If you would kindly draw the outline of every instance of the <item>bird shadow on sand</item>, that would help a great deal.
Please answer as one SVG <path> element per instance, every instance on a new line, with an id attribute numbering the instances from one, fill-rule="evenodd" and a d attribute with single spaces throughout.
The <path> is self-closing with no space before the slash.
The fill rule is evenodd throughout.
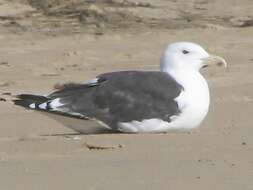
<path id="1" fill-rule="evenodd" d="M 115 131 L 107 129 L 101 129 L 97 130 L 97 129 L 93 131 L 81 132 L 77 132 L 65 133 L 61 133 L 47 134 L 41 135 L 39 136 L 50 137 L 70 137 L 81 136 L 98 135 L 120 135 L 139 134 L 137 133 L 123 133 L 119 131 Z M 194 133 L 197 133 L 197 131 L 173 130 L 172 130 L 168 132 L 151 133 L 147 133 L 146 134 L 159 135 L 173 134 L 190 135 Z M 145 133 L 138 133 L 141 134 L 145 134 Z"/>
<path id="2" fill-rule="evenodd" d="M 82 135 L 80 136 L 91 135 L 104 135 L 108 134 L 108 135 L 112 134 L 110 135 L 117 134 L 124 134 L 120 132 L 107 129 L 96 129 L 96 130 L 83 132 L 79 132 L 65 133 L 61 133 L 45 134 L 40 136 L 48 137 L 53 136 L 51 137 L 56 136 L 54 137 L 60 136 L 58 137 L 65 136 L 69 136 L 69 137 L 73 136 L 73 137 L 78 135 L 78 136 Z"/>

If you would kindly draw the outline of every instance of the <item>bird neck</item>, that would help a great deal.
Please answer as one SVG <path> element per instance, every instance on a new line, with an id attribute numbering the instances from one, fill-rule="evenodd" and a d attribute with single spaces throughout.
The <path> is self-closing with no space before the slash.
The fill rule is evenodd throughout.
<path id="1" fill-rule="evenodd" d="M 171 70 L 164 71 L 167 73 L 171 76 L 183 87 L 184 91 L 188 97 L 189 98 L 193 100 L 197 100 L 202 103 L 207 104 L 206 106 L 209 106 L 209 90 L 208 85 L 206 81 L 199 71 L 191 70 L 175 70 L 171 69 Z"/>
<path id="2" fill-rule="evenodd" d="M 207 83 L 203 76 L 201 75 L 199 71 L 191 70 L 172 69 L 165 71 L 165 72 L 172 76 L 175 80 L 185 88 L 191 88 L 195 86 L 201 85 L 202 86 L 207 86 Z"/>
<path id="3" fill-rule="evenodd" d="M 166 60 L 166 56 L 163 56 L 160 63 L 161 69 L 161 71 L 166 73 L 168 74 L 172 77 L 183 87 L 184 91 L 190 99 L 195 99 L 195 100 L 199 98 L 201 99 L 205 99 L 208 103 L 209 106 L 209 90 L 208 85 L 206 81 L 199 71 L 189 68 L 185 68 L 187 67 L 181 68 L 180 65 L 182 64 L 167 64 L 170 63 L 174 63 L 171 61 Z"/>

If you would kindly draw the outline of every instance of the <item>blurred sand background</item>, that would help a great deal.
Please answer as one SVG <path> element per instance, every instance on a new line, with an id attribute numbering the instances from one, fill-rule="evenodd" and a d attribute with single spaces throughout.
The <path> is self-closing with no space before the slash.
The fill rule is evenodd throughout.
<path id="1" fill-rule="evenodd" d="M 253 182 L 253 77 L 253 0 L 128 0 L 73 0 L 69 1 L 61 0 L 0 0 L 0 94 L 8 92 L 14 94 L 22 92 L 47 93 L 51 91 L 55 84 L 73 81 L 78 82 L 86 81 L 103 72 L 122 70 L 159 70 L 159 56 L 168 42 L 180 41 L 192 41 L 200 44 L 210 52 L 224 57 L 229 64 L 229 70 L 211 68 L 202 72 L 209 81 L 211 95 L 211 106 L 208 116 L 199 128 L 190 132 L 171 132 L 167 134 L 99 134 L 81 135 L 42 115 L 13 106 L 8 95 L 0 95 L 0 189 L 6 190 L 69 189 L 77 190 L 110 189 L 143 189 L 236 190 L 253 190 Z M 114 149 L 98 150 L 89 150 L 85 144 L 101 146 L 112 146 Z M 94 124 L 87 123 L 87 127 Z M 124 147 L 117 147 L 120 143 Z"/>

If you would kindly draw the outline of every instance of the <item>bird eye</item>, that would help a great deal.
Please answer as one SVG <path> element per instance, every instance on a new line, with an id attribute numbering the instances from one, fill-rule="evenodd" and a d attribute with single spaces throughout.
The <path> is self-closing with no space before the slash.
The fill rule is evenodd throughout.
<path id="1" fill-rule="evenodd" d="M 190 52 L 186 50 L 183 50 L 182 53 L 184 54 L 188 54 Z"/>

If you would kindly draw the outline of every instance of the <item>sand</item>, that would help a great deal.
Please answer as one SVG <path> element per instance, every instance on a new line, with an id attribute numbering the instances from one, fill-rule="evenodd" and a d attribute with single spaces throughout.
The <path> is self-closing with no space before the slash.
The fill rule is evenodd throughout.
<path id="1" fill-rule="evenodd" d="M 158 1 L 151 0 L 143 2 L 148 2 L 153 5 L 157 3 L 157 7 L 152 9 L 147 7 L 128 7 L 129 11 L 146 21 L 150 21 L 152 10 L 157 23 L 153 26 L 148 22 L 139 26 L 135 22 L 125 23 L 128 27 L 116 25 L 118 21 L 111 23 L 100 28 L 89 27 L 86 31 L 86 25 L 78 25 L 75 20 L 75 30 L 68 25 L 55 27 L 49 22 L 34 22 L 47 16 L 37 16 L 39 11 L 20 0 L 20 3 L 0 1 L 0 94 L 8 92 L 13 94 L 25 92 L 38 93 L 47 93 L 51 91 L 55 84 L 72 81 L 77 82 L 84 82 L 103 72 L 123 70 L 159 70 L 159 58 L 163 49 L 167 43 L 186 40 L 195 42 L 200 44 L 212 53 L 222 56 L 226 59 L 229 65 L 229 71 L 218 68 L 212 68 L 202 71 L 209 83 L 211 95 L 211 106 L 208 116 L 198 129 L 186 132 L 175 131 L 164 134 L 98 134 L 80 135 L 43 115 L 14 106 L 11 102 L 11 98 L 7 95 L 0 95 L 0 160 L 0 189 L 10 190 L 33 189 L 72 189 L 76 190 L 111 189 L 172 189 L 207 190 L 211 189 L 232 190 L 244 189 L 249 190 L 253 189 L 253 130 L 252 126 L 253 120 L 252 114 L 253 102 L 253 37 L 253 28 L 251 24 L 251 19 L 253 15 L 249 10 L 253 6 L 251 1 L 210 1 L 198 1 L 197 5 L 192 1 Z M 183 22 L 179 13 L 179 9 L 184 9 L 186 15 L 201 15 L 193 17 L 193 27 L 188 22 Z M 162 19 L 171 19 L 174 23 L 173 27 L 163 27 Z M 103 146 L 104 149 L 89 149 L 86 145 Z M 87 127 L 91 127 L 94 123 L 87 123 Z M 173 13 L 168 14 L 170 6 Z M 64 20 L 65 16 L 56 18 Z M 37 27 L 44 23 L 43 28 Z"/>

